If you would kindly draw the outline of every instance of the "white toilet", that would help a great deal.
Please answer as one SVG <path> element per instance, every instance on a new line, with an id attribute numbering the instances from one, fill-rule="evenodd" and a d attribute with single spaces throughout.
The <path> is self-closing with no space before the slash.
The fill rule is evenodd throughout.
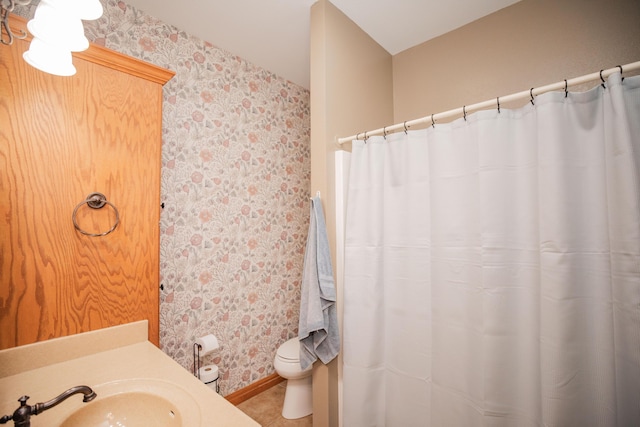
<path id="1" fill-rule="evenodd" d="M 287 380 L 284 403 L 282 411 L 282 416 L 287 419 L 295 419 L 307 416 L 312 413 L 312 366 L 303 371 L 300 365 L 300 345 L 297 337 L 289 340 L 284 343 L 278 348 L 274 362 L 274 368 L 279 375 Z"/>

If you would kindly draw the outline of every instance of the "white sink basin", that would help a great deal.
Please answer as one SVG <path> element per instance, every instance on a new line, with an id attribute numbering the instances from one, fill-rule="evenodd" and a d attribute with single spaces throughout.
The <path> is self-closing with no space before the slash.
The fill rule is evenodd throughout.
<path id="1" fill-rule="evenodd" d="M 99 385 L 91 388 L 98 394 L 93 401 L 83 404 L 66 419 L 62 423 L 60 427 L 186 427 L 200 425 L 200 410 L 195 400 L 188 392 L 177 385 L 159 380 L 143 379 L 132 379 Z"/>

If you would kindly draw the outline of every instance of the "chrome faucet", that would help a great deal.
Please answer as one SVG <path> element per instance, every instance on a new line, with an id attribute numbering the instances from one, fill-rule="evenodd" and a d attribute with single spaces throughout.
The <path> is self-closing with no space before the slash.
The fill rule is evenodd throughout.
<path id="1" fill-rule="evenodd" d="M 14 411 L 13 415 L 6 415 L 0 418 L 0 424 L 4 424 L 12 420 L 14 421 L 14 427 L 30 427 L 30 417 L 33 415 L 37 415 L 57 405 L 71 396 L 75 394 L 82 393 L 84 394 L 83 402 L 88 402 L 94 399 L 97 395 L 90 387 L 82 385 L 70 388 L 56 397 L 44 403 L 37 403 L 32 406 L 27 405 L 28 396 L 23 396 L 18 399 L 20 403 L 20 407 Z"/>

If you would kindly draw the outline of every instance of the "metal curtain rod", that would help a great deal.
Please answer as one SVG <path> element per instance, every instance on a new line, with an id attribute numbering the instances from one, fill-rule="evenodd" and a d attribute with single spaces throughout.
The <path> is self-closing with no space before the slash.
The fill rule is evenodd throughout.
<path id="1" fill-rule="evenodd" d="M 604 85 L 604 79 L 615 72 L 628 72 L 640 69 L 640 60 L 623 66 L 619 66 L 582 76 L 536 88 L 532 88 L 528 90 L 504 96 L 440 113 L 431 115 L 421 118 L 377 129 L 338 139 L 338 144 L 341 145 L 352 140 L 365 139 L 372 135 L 385 135 L 391 132 L 399 130 L 407 130 L 412 126 L 423 124 L 430 124 L 435 125 L 436 121 L 443 119 L 461 115 L 466 116 L 471 111 L 475 111 L 491 107 L 495 107 L 500 108 L 500 102 L 507 102 L 519 100 L 529 99 L 533 102 L 534 96 L 547 92 L 561 89 L 567 92 L 569 86 L 573 86 L 589 82 L 600 79 Z"/>

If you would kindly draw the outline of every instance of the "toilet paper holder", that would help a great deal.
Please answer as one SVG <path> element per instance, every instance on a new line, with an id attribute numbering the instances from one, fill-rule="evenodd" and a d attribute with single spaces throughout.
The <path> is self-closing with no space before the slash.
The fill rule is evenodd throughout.
<path id="1" fill-rule="evenodd" d="M 200 360 L 201 354 L 207 354 L 219 348 L 219 344 L 217 339 L 214 335 L 210 334 L 205 336 L 198 338 L 193 345 L 193 355 L 194 359 L 193 370 L 194 375 L 200 380 Z"/>
<path id="2" fill-rule="evenodd" d="M 210 382 L 214 383 L 216 393 L 220 393 L 220 386 L 218 381 L 219 377 L 217 365 L 207 365 L 201 368 L 200 363 L 200 358 L 202 349 L 203 351 L 203 346 L 197 342 L 193 344 L 193 349 L 194 365 L 193 363 L 194 374 L 197 378 L 209 386 Z M 216 376 L 210 380 L 201 378 L 201 373 L 202 369 L 208 370 L 211 367 L 215 368 Z M 204 355 L 205 354 L 211 351 L 204 351 Z"/>
<path id="3" fill-rule="evenodd" d="M 198 343 L 194 343 L 193 346 L 193 356 L 194 360 L 193 367 L 193 373 L 199 380 L 200 378 L 199 370 L 200 366 L 200 355 L 201 347 Z"/>

